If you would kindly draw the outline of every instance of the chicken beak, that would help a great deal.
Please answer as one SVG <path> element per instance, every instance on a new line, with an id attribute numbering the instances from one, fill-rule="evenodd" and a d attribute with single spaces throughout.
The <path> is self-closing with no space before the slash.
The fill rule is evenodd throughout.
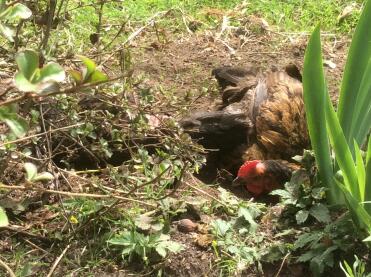
<path id="1" fill-rule="evenodd" d="M 240 177 L 236 177 L 232 182 L 232 187 L 236 187 L 240 186 L 245 185 L 245 183 L 244 179 Z"/>

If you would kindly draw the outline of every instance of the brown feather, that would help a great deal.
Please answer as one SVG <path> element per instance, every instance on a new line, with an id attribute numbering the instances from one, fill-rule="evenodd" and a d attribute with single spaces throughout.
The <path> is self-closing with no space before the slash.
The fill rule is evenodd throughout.
<path id="1" fill-rule="evenodd" d="M 289 76 L 284 72 L 274 72 L 266 77 L 268 99 L 262 103 L 255 121 L 257 139 L 264 147 L 269 154 L 278 154 L 272 156 L 288 159 L 297 154 L 300 154 L 303 149 L 309 146 L 309 141 L 304 111 L 304 105 L 302 95 L 302 84 L 297 80 Z"/>

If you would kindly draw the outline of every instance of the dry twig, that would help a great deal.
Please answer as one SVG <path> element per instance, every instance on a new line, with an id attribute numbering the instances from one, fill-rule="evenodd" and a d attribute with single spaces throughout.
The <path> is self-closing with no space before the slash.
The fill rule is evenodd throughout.
<path id="1" fill-rule="evenodd" d="M 69 248 L 70 248 L 71 244 L 67 245 L 66 247 L 60 255 L 55 261 L 48 274 L 47 273 L 47 277 L 51 277 L 53 274 L 58 265 L 63 257 L 66 253 Z"/>
<path id="2" fill-rule="evenodd" d="M 0 259 L 0 266 L 2 266 L 8 273 L 10 277 L 16 277 L 15 273 L 14 273 L 10 267 L 4 262 Z"/>

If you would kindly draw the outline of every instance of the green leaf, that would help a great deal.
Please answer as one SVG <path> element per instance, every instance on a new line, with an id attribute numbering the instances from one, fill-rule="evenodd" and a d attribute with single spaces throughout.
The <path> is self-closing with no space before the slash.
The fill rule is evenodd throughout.
<path id="1" fill-rule="evenodd" d="M 5 118 L 3 119 L 4 121 L 9 127 L 14 134 L 19 138 L 24 137 L 28 129 L 28 124 L 26 120 L 22 118 L 17 115 L 13 115 L 12 117 Z"/>
<path id="2" fill-rule="evenodd" d="M 334 180 L 337 184 L 342 190 L 347 201 L 348 208 L 352 217 L 353 222 L 357 225 L 358 228 L 363 229 L 367 231 L 371 231 L 371 215 L 367 213 L 367 212 L 364 208 L 361 203 L 357 201 L 357 200 L 347 189 L 343 184 L 334 179 Z"/>
<path id="3" fill-rule="evenodd" d="M 51 173 L 47 172 L 43 172 L 38 174 L 32 179 L 32 182 L 45 181 L 50 181 L 54 179 L 54 177 Z"/>
<path id="4" fill-rule="evenodd" d="M 345 268 L 344 268 L 342 263 L 340 261 L 340 267 L 343 271 L 345 273 L 346 277 L 355 277 L 352 273 L 352 269 L 346 261 L 344 259 L 343 263 L 344 263 Z"/>
<path id="5" fill-rule="evenodd" d="M 364 201 L 369 201 L 370 203 L 366 204 L 364 204 L 365 208 L 371 216 L 371 138 L 370 136 L 368 143 L 367 151 L 366 155 L 366 159 L 365 164 L 366 162 L 366 166 L 365 173 L 366 171 L 365 182 L 365 186 Z"/>
<path id="6" fill-rule="evenodd" d="M 108 80 L 108 78 L 105 74 L 98 70 L 95 70 L 91 75 L 88 81 L 90 83 L 94 83 L 106 81 Z"/>
<path id="7" fill-rule="evenodd" d="M 18 18 L 25 19 L 29 18 L 32 14 L 32 11 L 26 6 L 22 4 L 18 3 L 11 7 L 10 6 L 10 11 L 7 15 L 7 19 L 14 19 Z"/>
<path id="8" fill-rule="evenodd" d="M 315 204 L 308 212 L 320 222 L 325 223 L 329 223 L 331 220 L 330 214 L 328 209 L 325 205 L 321 204 Z"/>
<path id="9" fill-rule="evenodd" d="M 242 207 L 238 209 L 238 217 L 243 217 L 250 225 L 250 230 L 251 232 L 255 232 L 258 227 L 258 224 L 255 222 L 254 217 L 250 211 L 249 209 Z"/>
<path id="10" fill-rule="evenodd" d="M 35 88 L 34 92 L 35 92 L 41 95 L 50 93 L 60 91 L 60 86 L 57 82 L 51 81 L 47 81 L 49 82 L 41 82 L 36 85 Z"/>
<path id="11" fill-rule="evenodd" d="M 22 72 L 18 72 L 15 74 L 14 81 L 15 79 L 15 84 L 20 91 L 27 92 L 33 92 L 37 91 L 37 85 L 33 84 L 24 76 Z"/>
<path id="12" fill-rule="evenodd" d="M 169 241 L 167 245 L 167 248 L 170 252 L 175 253 L 179 252 L 184 249 L 183 245 L 179 243 L 173 241 Z"/>
<path id="13" fill-rule="evenodd" d="M 274 195 L 276 195 L 281 197 L 285 199 L 290 199 L 291 197 L 291 193 L 286 190 L 278 189 L 273 191 L 269 194 Z"/>
<path id="14" fill-rule="evenodd" d="M 167 253 L 166 250 L 165 246 L 163 245 L 158 245 L 155 249 L 158 254 L 162 257 L 165 258 Z"/>
<path id="15" fill-rule="evenodd" d="M 216 235 L 221 236 L 225 236 L 226 233 L 230 230 L 231 226 L 231 224 L 230 223 L 220 219 L 218 219 L 212 222 L 212 226 L 216 234 Z"/>
<path id="16" fill-rule="evenodd" d="M 303 93 L 308 129 L 317 164 L 322 182 L 329 188 L 329 201 L 332 203 L 338 203 L 340 198 L 340 191 L 333 182 L 333 169 L 331 160 L 330 149 L 326 127 L 326 116 L 325 112 L 326 106 L 326 96 L 327 90 L 324 76 L 322 58 L 320 36 L 320 29 L 318 25 L 314 30 L 311 36 L 305 53 L 303 75 Z"/>
<path id="17" fill-rule="evenodd" d="M 38 68 L 39 64 L 39 56 L 35 51 L 31 50 L 26 50 L 21 52 L 17 55 L 16 59 L 19 69 L 15 76 L 15 83 L 18 89 L 25 92 L 34 92 L 42 94 L 54 92 L 59 90 L 59 85 L 56 83 L 65 80 L 65 73 L 62 67 L 58 64 L 53 62 L 49 63 L 41 69 Z"/>
<path id="18" fill-rule="evenodd" d="M 23 267 L 19 275 L 21 277 L 25 277 L 32 276 L 34 275 L 33 268 L 33 264 L 31 262 L 27 262 Z"/>
<path id="19" fill-rule="evenodd" d="M 327 123 L 329 137 L 334 150 L 335 154 L 336 161 L 340 168 L 342 172 L 345 181 L 344 183 L 346 187 L 357 200 L 360 201 L 360 195 L 358 185 L 358 181 L 356 168 L 352 156 L 351 151 L 348 145 L 344 134 L 341 128 L 339 121 L 332 105 L 330 99 L 329 95 L 327 93 L 326 123 Z"/>
<path id="20" fill-rule="evenodd" d="M 356 141 L 358 145 L 362 145 L 366 138 L 370 130 L 371 124 L 371 77 L 370 79 L 371 73 L 371 58 L 370 58 L 367 66 L 364 73 L 363 72 L 363 77 L 358 94 L 357 99 L 356 105 L 354 111 L 351 127 L 350 134 Z M 357 72 L 357 74 L 362 74 L 362 72 Z M 371 41 L 370 46 L 371 48 Z"/>
<path id="21" fill-rule="evenodd" d="M 15 32 L 14 29 L 13 29 L 2 23 L 0 23 L 0 33 L 7 39 L 11 42 L 15 42 L 14 41 L 13 37 L 15 36 Z"/>
<path id="22" fill-rule="evenodd" d="M 371 30 L 370 26 L 371 18 L 371 1 L 367 0 L 364 7 L 358 23 L 355 29 L 349 51 L 346 65 L 344 71 L 339 100 L 338 113 L 339 120 L 344 132 L 345 137 L 348 143 L 352 143 L 353 137 L 354 137 L 351 131 L 351 125 L 353 120 L 353 116 L 356 109 L 356 101 L 361 98 L 359 90 L 366 68 L 371 56 L 371 49 L 370 45 L 371 37 Z M 361 142 L 357 140 L 359 145 Z"/>
<path id="23" fill-rule="evenodd" d="M 96 69 L 96 65 L 94 61 L 84 56 L 79 56 L 79 57 L 86 67 L 86 69 L 83 75 L 84 81 L 90 80 L 89 79 L 92 74 Z"/>
<path id="24" fill-rule="evenodd" d="M 1 206 L 0 208 L 0 227 L 4 227 L 9 225 L 8 217 L 7 216 L 3 208 Z"/>
<path id="25" fill-rule="evenodd" d="M 322 238 L 322 234 L 319 232 L 314 232 L 312 233 L 305 233 L 299 236 L 294 245 L 293 249 L 296 250 L 304 247 L 309 244 L 314 244 L 321 240 Z"/>
<path id="26" fill-rule="evenodd" d="M 40 77 L 38 81 L 39 82 L 44 82 L 51 81 L 60 82 L 64 81 L 65 77 L 65 73 L 63 68 L 58 64 L 53 62 L 50 62 L 41 69 L 40 73 Z"/>
<path id="27" fill-rule="evenodd" d="M 38 53 L 32 50 L 25 50 L 18 53 L 15 58 L 19 69 L 19 72 L 24 75 L 25 78 L 31 82 L 32 82 L 32 78 L 38 68 L 39 64 L 39 57 Z"/>
<path id="28" fill-rule="evenodd" d="M 360 194 L 360 200 L 361 202 L 365 201 L 365 188 L 366 176 L 365 167 L 360 149 L 359 148 L 356 141 L 354 139 L 354 146 L 356 161 L 356 168 L 358 180 L 358 187 Z"/>
<path id="29" fill-rule="evenodd" d="M 307 219 L 309 215 L 309 211 L 305 210 L 301 210 L 297 212 L 295 216 L 297 223 L 297 224 L 301 224 L 305 222 Z"/>
<path id="30" fill-rule="evenodd" d="M 317 256 L 318 254 L 316 250 L 311 250 L 309 251 L 308 251 L 301 255 L 297 260 L 299 262 L 306 262 L 310 261 L 313 257 Z"/>
<path id="31" fill-rule="evenodd" d="M 82 83 L 83 79 L 83 78 L 80 72 L 76 70 L 69 70 L 68 72 L 76 83 L 78 84 Z"/>
<path id="32" fill-rule="evenodd" d="M 26 171 L 26 179 L 27 181 L 32 182 L 33 180 L 37 175 L 37 167 L 32 163 L 31 163 L 28 162 L 24 164 L 24 167 Z"/>
<path id="33" fill-rule="evenodd" d="M 14 134 L 18 137 L 23 137 L 26 133 L 28 129 L 28 124 L 26 120 L 17 115 L 16 110 L 16 106 L 14 105 L 4 107 L 0 107 L 0 120 L 4 121 L 9 127 Z"/>

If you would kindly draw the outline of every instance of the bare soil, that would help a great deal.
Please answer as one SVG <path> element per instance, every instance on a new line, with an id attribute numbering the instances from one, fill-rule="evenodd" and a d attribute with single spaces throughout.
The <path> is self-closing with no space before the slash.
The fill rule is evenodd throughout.
<path id="1" fill-rule="evenodd" d="M 228 35 L 224 34 L 218 38 L 218 31 L 202 31 L 191 34 L 166 34 L 167 42 L 159 42 L 156 37 L 155 32 L 150 30 L 137 39 L 130 49 L 132 53 L 134 68 L 134 76 L 146 75 L 145 85 L 154 90 L 161 90 L 172 91 L 180 98 L 189 99 L 187 108 L 181 111 L 175 105 L 173 116 L 180 119 L 191 110 L 210 110 L 219 99 L 216 82 L 211 75 L 211 69 L 223 65 L 255 65 L 264 70 L 274 67 L 281 68 L 290 63 L 294 63 L 302 69 L 304 53 L 308 36 L 297 34 L 282 34 L 266 31 L 252 32 L 247 25 L 245 29 L 230 30 Z M 175 222 L 171 234 L 172 240 L 179 242 L 184 245 L 185 250 L 177 254 L 170 255 L 162 265 L 166 276 L 219 276 L 219 271 L 215 265 L 218 260 L 210 244 L 202 247 L 198 241 L 206 234 L 198 233 L 182 233 L 177 231 Z M 337 100 L 337 94 L 348 47 L 348 40 L 331 37 L 326 37 L 323 44 L 325 67 L 331 94 L 333 101 Z M 39 206 L 35 214 L 31 211 L 25 214 L 22 224 L 28 225 L 28 229 L 38 228 L 47 232 L 49 237 L 57 237 L 59 226 L 53 225 L 53 219 L 56 215 L 49 211 L 44 209 Z M 310 276 L 306 265 L 287 265 L 284 261 L 276 264 L 263 266 L 264 276 L 275 276 L 279 272 L 279 276 Z M 118 266 L 95 274 L 94 276 L 139 276 L 134 272 L 122 271 Z M 0 245 L 0 253 L 10 252 L 12 248 L 8 239 L 2 239 Z M 53 244 L 53 240 L 45 240 L 42 232 L 36 236 L 46 249 Z M 255 266 L 240 276 L 260 276 Z M 212 196 L 216 197 L 219 193 L 214 187 L 209 187 L 206 192 Z M 63 267 L 57 270 L 54 276 L 64 276 Z M 26 238 L 34 234 L 29 233 L 19 234 Z M 79 181 L 74 179 L 74 185 L 79 186 Z M 68 255 L 71 260 L 77 252 Z M 9 237 L 10 233 L 3 233 L 4 237 Z M 75 248 L 81 250 L 81 245 Z M 42 198 L 39 198 L 41 207 Z M 205 196 L 208 201 L 211 199 Z"/>
<path id="2" fill-rule="evenodd" d="M 258 33 L 250 33 L 240 34 L 242 30 L 235 30 L 223 39 L 217 39 L 215 32 L 197 32 L 191 35 L 169 36 L 167 43 L 160 43 L 156 40 L 148 39 L 148 34 L 136 43 L 142 47 L 132 48 L 136 75 L 145 74 L 149 79 L 148 84 L 153 88 L 163 87 L 169 90 L 173 90 L 178 96 L 186 99 L 191 95 L 189 102 L 191 111 L 213 109 L 214 105 L 220 101 L 215 81 L 211 75 L 212 69 L 222 65 L 235 65 L 239 66 L 252 65 L 259 67 L 264 71 L 273 67 L 281 68 L 290 63 L 294 63 L 302 70 L 304 54 L 308 36 L 298 34 L 286 35 L 265 31 Z M 178 254 L 171 255 L 165 262 L 165 276 L 218 276 L 218 271 L 215 265 L 217 258 L 211 247 L 203 248 L 196 244 L 198 234 L 184 234 L 176 231 L 172 235 L 172 239 L 181 243 L 185 246 L 185 250 Z M 349 40 L 343 40 L 333 37 L 324 37 L 323 49 L 326 74 L 332 99 L 336 103 Z M 296 264 L 287 266 L 286 262 L 263 265 L 264 276 L 275 276 L 279 271 L 279 276 L 311 276 L 307 265 Z M 240 276 L 260 276 L 257 269 L 253 267 Z M 217 194 L 211 187 L 208 193 Z M 187 113 L 175 114 L 180 118 Z"/>

